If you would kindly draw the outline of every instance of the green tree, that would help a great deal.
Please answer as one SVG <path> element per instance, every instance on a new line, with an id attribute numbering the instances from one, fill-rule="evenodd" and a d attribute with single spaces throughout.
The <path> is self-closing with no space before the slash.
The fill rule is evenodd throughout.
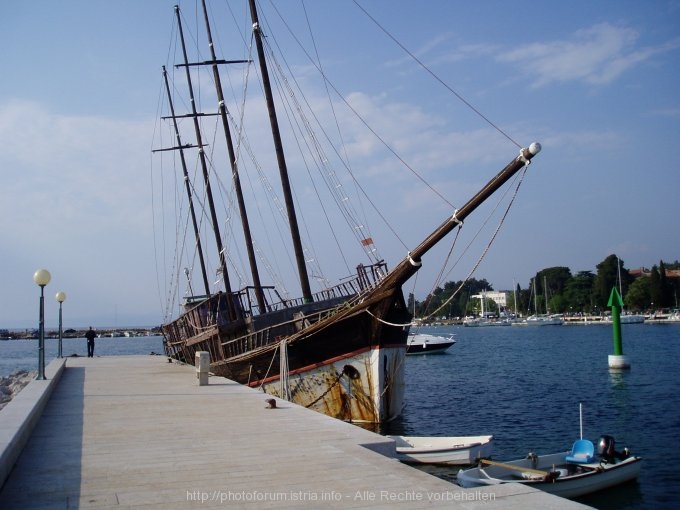
<path id="1" fill-rule="evenodd" d="M 415 297 L 413 293 L 409 293 L 408 296 L 407 305 L 407 309 L 412 312 L 415 310 Z"/>
<path id="2" fill-rule="evenodd" d="M 658 268 L 655 264 L 651 270 L 649 278 L 649 289 L 652 312 L 656 308 L 658 308 L 662 306 L 663 293 L 662 289 L 661 278 Z"/>
<path id="3" fill-rule="evenodd" d="M 573 312 L 590 312 L 591 308 L 592 295 L 594 282 L 596 277 L 591 271 L 580 271 L 568 281 L 564 292 L 564 296 L 566 300 L 566 306 Z"/>
<path id="4" fill-rule="evenodd" d="M 611 254 L 596 266 L 597 270 L 597 274 L 593 286 L 593 297 L 594 305 L 600 309 L 605 309 L 610 295 L 612 287 L 617 286 L 617 278 L 620 268 L 623 264 L 616 255 Z"/>
<path id="5" fill-rule="evenodd" d="M 453 282 L 451 281 L 446 283 L 443 288 L 438 287 L 420 303 L 416 303 L 416 315 L 419 317 L 427 317 L 432 314 L 442 306 L 462 285 L 463 287 L 454 299 L 440 311 L 434 314 L 438 316 L 445 315 L 453 317 L 460 317 L 465 315 L 468 307 L 472 308 L 474 300 L 470 300 L 470 296 L 479 293 L 483 290 L 493 290 L 492 286 L 484 279 L 478 280 L 473 278 L 464 283 L 461 281 Z"/>
<path id="6" fill-rule="evenodd" d="M 630 310 L 644 310 L 648 308 L 651 302 L 650 287 L 650 278 L 642 276 L 634 280 L 627 290 L 629 291 L 625 294 L 624 305 Z"/>
<path id="7" fill-rule="evenodd" d="M 673 306 L 673 289 L 672 285 L 669 281 L 666 274 L 666 269 L 663 260 L 661 260 L 659 266 L 659 272 L 661 292 L 661 299 L 659 303 L 660 307 L 667 308 Z"/>
<path id="8" fill-rule="evenodd" d="M 564 302 L 559 296 L 563 291 L 571 276 L 570 268 L 559 266 L 542 269 L 537 273 L 536 278 L 532 280 L 532 291 L 534 292 L 535 302 L 530 305 L 532 309 L 535 303 L 537 308 L 536 313 L 547 313 L 546 306 L 546 298 L 548 302 L 548 309 L 552 312 L 563 313 Z"/>

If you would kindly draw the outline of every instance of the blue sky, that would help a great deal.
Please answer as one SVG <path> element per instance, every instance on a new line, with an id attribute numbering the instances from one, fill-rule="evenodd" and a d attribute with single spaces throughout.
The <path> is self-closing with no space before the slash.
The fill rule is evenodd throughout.
<path id="1" fill-rule="evenodd" d="M 509 289 L 515 281 L 525 288 L 536 270 L 563 265 L 575 271 L 589 270 L 613 252 L 630 268 L 680 259 L 678 192 L 680 188 L 680 1 L 553 2 L 361 0 L 360 4 L 436 75 L 521 145 L 541 141 L 543 150 L 530 167 L 511 212 L 474 277 L 485 278 L 497 289 Z M 33 271 L 45 267 L 53 274 L 46 291 L 47 326 L 56 324 L 58 306 L 53 295 L 60 290 L 67 294 L 64 310 L 67 326 L 158 325 L 164 315 L 167 269 L 157 261 L 169 258 L 168 247 L 160 245 L 153 181 L 158 163 L 149 151 L 157 146 L 156 130 L 161 88 L 160 66 L 170 64 L 175 2 L 123 0 L 115 2 L 29 0 L 7 4 L 0 22 L 0 121 L 2 185 L 0 189 L 1 327 L 36 327 L 39 290 L 32 280 Z M 399 236 L 397 241 L 378 220 L 372 232 L 381 254 L 391 267 L 451 212 L 518 153 L 516 147 L 461 103 L 444 86 L 427 75 L 351 1 L 305 2 L 323 68 L 336 89 L 425 180 L 450 201 L 445 203 L 404 169 L 387 160 L 386 151 L 340 108 L 335 114 L 350 123 L 345 134 L 354 172 Z M 290 66 L 301 72 L 313 103 L 323 104 L 323 88 L 306 76 L 310 67 L 267 1 L 261 10 Z M 310 40 L 298 0 L 275 2 L 301 41 Z M 481 253 L 497 223 L 495 219 L 466 257 L 444 281 L 463 279 Z M 441 267 L 432 255 L 416 280 L 403 288 L 422 300 Z M 221 57 L 241 59 L 243 51 L 224 34 L 218 34 Z M 471 239 L 487 213 L 482 211 L 479 218 L 467 222 L 464 230 Z M 333 282 L 347 273 L 330 263 L 324 266 Z M 185 18 L 193 20 L 194 2 L 180 2 Z"/>

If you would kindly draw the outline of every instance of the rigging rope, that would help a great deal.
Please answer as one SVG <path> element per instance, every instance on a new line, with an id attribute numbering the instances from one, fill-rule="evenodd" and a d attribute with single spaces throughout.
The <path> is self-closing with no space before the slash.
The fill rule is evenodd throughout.
<path id="1" fill-rule="evenodd" d="M 417 57 L 400 42 L 372 16 L 368 13 L 364 7 L 359 4 L 358 0 L 352 0 L 355 4 L 371 21 L 403 50 L 437 81 L 458 98 L 463 103 L 488 124 L 516 146 L 521 149 L 521 145 L 517 142 L 508 134 L 483 114 L 460 94 L 445 82 Z"/>
<path id="2" fill-rule="evenodd" d="M 518 182 L 512 197 L 500 221 L 489 242 L 478 260 L 461 284 L 452 294 L 449 298 L 442 303 L 437 309 L 425 317 L 423 317 L 423 321 L 431 318 L 440 312 L 443 308 L 447 306 L 460 291 L 475 272 L 486 255 L 497 236 L 514 202 L 527 171 L 530 160 L 524 160 L 524 168 Z"/>

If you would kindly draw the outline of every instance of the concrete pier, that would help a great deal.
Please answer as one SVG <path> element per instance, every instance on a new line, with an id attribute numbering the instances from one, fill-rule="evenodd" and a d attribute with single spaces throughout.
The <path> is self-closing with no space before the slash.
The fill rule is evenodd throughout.
<path id="1" fill-rule="evenodd" d="M 208 385 L 199 385 L 194 368 L 169 362 L 163 356 L 123 356 L 117 357 L 69 358 L 64 369 L 52 370 L 53 389 L 19 456 L 2 456 L 8 476 L 0 492 L 0 509 L 138 508 L 143 509 L 204 508 L 361 508 L 570 509 L 588 507 L 516 484 L 496 488 L 464 489 L 388 458 L 395 446 L 389 439 L 278 399 L 276 409 L 267 409 L 267 395 L 222 378 L 210 377 Z M 7 438 L 11 428 L 17 426 L 16 409 L 34 398 L 30 383 L 0 414 L 0 429 Z M 0 447 L 9 448 L 9 439 Z"/>

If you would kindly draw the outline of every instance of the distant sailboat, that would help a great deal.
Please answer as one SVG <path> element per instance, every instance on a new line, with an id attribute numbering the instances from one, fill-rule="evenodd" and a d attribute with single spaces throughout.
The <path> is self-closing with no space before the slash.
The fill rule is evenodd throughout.
<path id="1" fill-rule="evenodd" d="M 623 310 L 620 315 L 620 324 L 629 324 L 644 323 L 645 319 L 643 315 L 631 313 L 625 310 Z M 623 298 L 622 284 L 621 273 L 621 264 L 620 260 L 617 255 L 617 280 L 619 295 Z M 611 315 L 607 315 L 604 320 L 611 323 L 612 319 Z"/>
<path id="2" fill-rule="evenodd" d="M 530 316 L 526 319 L 525 324 L 529 326 L 540 326 L 563 325 L 564 321 L 560 315 L 550 314 L 548 309 L 547 280 L 544 275 L 544 290 L 545 298 L 546 314 L 538 314 L 538 307 L 536 287 L 536 279 L 534 279 L 534 287 L 533 285 L 534 296 L 535 314 Z"/>

